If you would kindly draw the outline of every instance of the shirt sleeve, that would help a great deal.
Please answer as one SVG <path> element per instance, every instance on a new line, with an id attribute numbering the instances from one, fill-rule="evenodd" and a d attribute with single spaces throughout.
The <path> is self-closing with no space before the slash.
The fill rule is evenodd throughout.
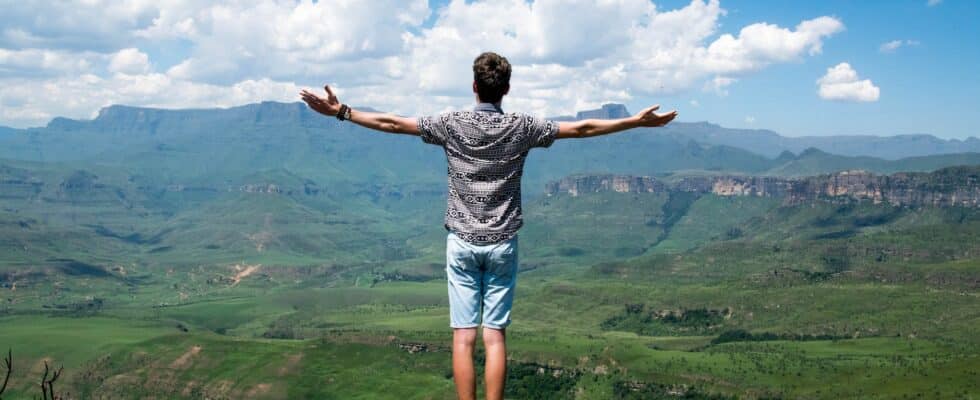
<path id="1" fill-rule="evenodd" d="M 423 142 L 440 146 L 445 146 L 447 137 L 446 120 L 445 115 L 439 115 L 437 116 L 423 116 L 417 118 L 417 124 L 421 138 Z"/>
<path id="2" fill-rule="evenodd" d="M 528 133 L 531 143 L 531 147 L 542 147 L 547 148 L 555 141 L 558 131 L 558 123 L 554 121 L 549 120 L 533 116 L 528 117 Z"/>

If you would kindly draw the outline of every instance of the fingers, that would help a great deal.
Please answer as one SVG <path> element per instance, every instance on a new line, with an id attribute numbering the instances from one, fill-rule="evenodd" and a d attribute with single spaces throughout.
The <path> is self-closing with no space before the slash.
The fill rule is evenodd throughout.
<path id="1" fill-rule="evenodd" d="M 333 97 L 335 96 L 330 87 L 328 86 L 330 85 L 325 85 L 324 88 L 326 92 L 329 96 Z"/>
<path id="2" fill-rule="evenodd" d="M 303 94 L 305 95 L 302 95 L 302 100 L 307 103 L 311 105 L 315 104 L 319 104 L 320 101 L 319 98 L 314 97 L 307 94 Z"/>
<path id="3" fill-rule="evenodd" d="M 307 102 L 316 103 L 317 103 L 323 100 L 319 97 L 319 96 L 304 89 L 305 90 L 302 90 L 300 94 L 303 100 Z"/>
<path id="4" fill-rule="evenodd" d="M 660 108 L 660 105 L 658 104 L 655 105 L 650 107 L 646 110 L 645 109 L 645 113 L 652 113 Z"/>

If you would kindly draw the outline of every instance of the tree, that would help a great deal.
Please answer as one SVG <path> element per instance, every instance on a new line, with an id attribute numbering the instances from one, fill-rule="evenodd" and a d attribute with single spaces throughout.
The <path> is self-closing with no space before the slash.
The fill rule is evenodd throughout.
<path id="1" fill-rule="evenodd" d="M 48 379 L 49 371 L 49 367 L 47 361 L 44 362 L 45 369 L 41 380 L 42 400 L 61 400 L 65 398 L 64 396 L 58 396 L 53 387 L 55 381 L 59 378 L 63 370 L 63 366 L 54 371 L 53 372 L 50 379 Z"/>
<path id="2" fill-rule="evenodd" d="M 5 377 L 2 385 L 0 385 L 0 397 L 1 399 L 3 394 L 8 384 L 12 371 L 12 349 L 8 349 L 8 354 L 4 361 L 4 366 L 6 370 Z"/>

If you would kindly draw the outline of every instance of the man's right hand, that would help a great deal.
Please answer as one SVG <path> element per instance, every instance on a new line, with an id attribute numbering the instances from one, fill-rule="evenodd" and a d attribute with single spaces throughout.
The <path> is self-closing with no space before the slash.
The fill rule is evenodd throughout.
<path id="1" fill-rule="evenodd" d="M 569 138 L 582 138 L 603 135 L 622 131 L 638 127 L 658 127 L 663 126 L 670 122 L 678 115 L 676 110 L 670 112 L 665 114 L 657 114 L 655 111 L 659 109 L 659 104 L 645 109 L 633 116 L 619 119 L 590 119 L 566 122 L 560 122 L 557 137 L 558 139 Z"/>
<path id="2" fill-rule="evenodd" d="M 341 104 L 328 85 L 325 85 L 324 88 L 327 94 L 325 98 L 304 89 L 300 92 L 301 96 L 304 102 L 306 102 L 310 108 L 322 114 L 329 116 L 335 116 L 339 113 Z"/>
<path id="3" fill-rule="evenodd" d="M 663 114 L 657 114 L 655 111 L 659 109 L 659 105 L 654 105 L 643 110 L 636 114 L 634 117 L 637 121 L 638 126 L 645 127 L 658 127 L 663 126 L 672 121 L 677 116 L 677 112 L 676 110 Z"/>

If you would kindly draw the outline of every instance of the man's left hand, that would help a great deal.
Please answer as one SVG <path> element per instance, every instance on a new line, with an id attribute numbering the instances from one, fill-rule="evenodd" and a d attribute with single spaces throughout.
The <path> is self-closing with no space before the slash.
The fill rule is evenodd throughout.
<path id="1" fill-rule="evenodd" d="M 325 85 L 324 88 L 327 94 L 327 97 L 322 97 L 316 94 L 306 90 L 302 90 L 300 94 L 304 102 L 306 102 L 309 107 L 322 114 L 329 116 L 335 116 L 339 113 L 341 104 L 328 85 Z"/>
<path id="2" fill-rule="evenodd" d="M 663 114 L 657 114 L 655 111 L 659 110 L 659 105 L 654 105 L 641 111 L 634 116 L 638 126 L 645 127 L 660 127 L 665 125 L 672 121 L 678 115 L 676 110 Z"/>

